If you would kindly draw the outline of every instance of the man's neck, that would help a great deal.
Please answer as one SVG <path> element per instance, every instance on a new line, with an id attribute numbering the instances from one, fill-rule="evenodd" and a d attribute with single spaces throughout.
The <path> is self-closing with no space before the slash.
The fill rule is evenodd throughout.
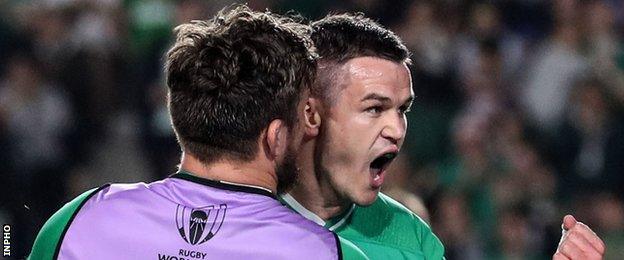
<path id="1" fill-rule="evenodd" d="M 313 142 L 309 142 L 303 145 L 299 158 L 299 161 L 301 169 L 298 184 L 288 193 L 304 207 L 319 217 L 326 221 L 342 214 L 351 208 L 353 203 L 347 199 L 342 198 L 332 187 L 327 176 L 321 173 L 317 174 L 314 171 L 314 158 L 312 150 L 314 146 Z"/>
<path id="2" fill-rule="evenodd" d="M 223 160 L 209 164 L 204 164 L 195 157 L 187 153 L 183 153 L 181 162 L 180 169 L 188 172 L 198 177 L 213 180 L 223 181 L 238 184 L 256 186 L 268 189 L 274 194 L 276 194 L 277 182 L 277 178 L 272 166 L 268 163 L 262 163 L 257 160 L 253 160 L 249 162 L 236 162 L 228 160 Z"/>

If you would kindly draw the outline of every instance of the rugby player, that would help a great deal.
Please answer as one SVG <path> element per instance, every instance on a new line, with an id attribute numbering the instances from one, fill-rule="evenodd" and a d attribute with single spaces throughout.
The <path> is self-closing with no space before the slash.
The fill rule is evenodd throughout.
<path id="1" fill-rule="evenodd" d="M 296 174 L 295 157 L 301 142 L 303 126 L 300 117 L 316 70 L 315 55 L 306 27 L 286 18 L 267 13 L 254 12 L 243 6 L 221 11 L 212 21 L 195 21 L 178 27 L 176 41 L 167 54 L 166 69 L 169 111 L 177 137 L 183 152 L 179 172 L 166 179 L 152 183 L 120 184 L 106 185 L 83 194 L 67 204 L 50 218 L 38 235 L 29 259 L 303 259 L 311 257 L 321 259 L 357 258 L 358 249 L 342 245 L 334 234 L 286 208 L 277 199 L 277 194 L 291 186 Z"/>
<path id="2" fill-rule="evenodd" d="M 444 247 L 425 222 L 411 211 L 379 191 L 383 183 L 388 165 L 397 155 L 405 137 L 407 123 L 405 114 L 409 109 L 414 96 L 411 83 L 409 51 L 395 34 L 362 15 L 341 14 L 328 16 L 312 24 L 312 38 L 319 54 L 317 77 L 304 113 L 305 127 L 305 138 L 298 159 L 302 168 L 299 183 L 288 193 L 281 196 L 283 203 L 305 217 L 353 242 L 371 259 L 443 259 Z M 559 259 L 600 259 L 604 251 L 604 244 L 587 226 L 566 216 L 564 229 L 573 231 L 574 235 L 564 235 L 554 258 Z"/>
<path id="3" fill-rule="evenodd" d="M 371 259 L 442 259 L 444 252 L 442 244 L 423 220 L 394 200 L 379 192 L 385 178 L 388 165 L 397 155 L 405 137 L 407 112 L 414 97 L 409 69 L 409 51 L 395 34 L 362 15 L 331 15 L 312 24 L 313 32 L 311 36 L 319 53 L 317 77 L 304 113 L 305 137 L 298 159 L 302 168 L 299 183 L 289 193 L 282 195 L 282 202 L 299 213 L 356 244 Z"/>

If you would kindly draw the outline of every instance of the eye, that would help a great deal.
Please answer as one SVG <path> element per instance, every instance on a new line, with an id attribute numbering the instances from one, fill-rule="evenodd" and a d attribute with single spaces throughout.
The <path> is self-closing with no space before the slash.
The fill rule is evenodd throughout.
<path id="1" fill-rule="evenodd" d="M 378 114 L 382 112 L 383 108 L 380 106 L 373 106 L 368 108 L 364 111 L 372 114 Z"/>

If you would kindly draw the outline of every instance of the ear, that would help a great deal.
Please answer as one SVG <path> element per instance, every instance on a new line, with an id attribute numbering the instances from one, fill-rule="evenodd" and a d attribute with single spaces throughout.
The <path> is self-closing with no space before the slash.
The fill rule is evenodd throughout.
<path id="1" fill-rule="evenodd" d="M 322 105 L 319 99 L 315 98 L 308 98 L 308 102 L 307 100 L 304 111 L 305 135 L 310 137 L 314 137 L 318 135 L 321 124 L 321 120 L 320 111 Z"/>
<path id="2" fill-rule="evenodd" d="M 276 159 L 285 153 L 287 149 L 288 143 L 288 129 L 284 121 L 280 119 L 274 119 L 269 125 L 267 129 L 266 138 L 268 149 L 267 153 L 274 159 Z"/>

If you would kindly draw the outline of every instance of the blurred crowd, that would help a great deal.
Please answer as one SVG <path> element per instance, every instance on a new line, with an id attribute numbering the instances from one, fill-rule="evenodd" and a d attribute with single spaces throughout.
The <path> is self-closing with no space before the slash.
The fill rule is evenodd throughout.
<path id="1" fill-rule="evenodd" d="M 555 251 L 561 232 L 562 215 L 571 213 L 594 229 L 607 245 L 606 259 L 624 259 L 624 73 L 624 1 L 614 0 L 470 0 L 382 0 L 312 1 L 260 0 L 246 2 L 255 10 L 269 9 L 279 13 L 293 10 L 312 20 L 331 12 L 360 11 L 373 18 L 400 35 L 413 54 L 412 77 L 417 98 L 408 117 L 408 132 L 402 154 L 394 164 L 385 191 L 426 219 L 445 245 L 448 259 L 547 259 Z M 166 90 L 162 76 L 163 55 L 172 39 L 172 30 L 177 24 L 208 17 L 235 1 L 225 0 L 64 0 L 14 1 L 0 1 L 0 152 L 0 222 L 13 224 L 13 249 L 17 256 L 28 253 L 35 235 L 46 219 L 72 197 L 105 181 L 121 181 L 113 176 L 136 176 L 122 180 L 154 180 L 175 172 L 180 153 L 169 122 L 165 100 Z M 132 159 L 135 167 L 124 164 Z"/>

